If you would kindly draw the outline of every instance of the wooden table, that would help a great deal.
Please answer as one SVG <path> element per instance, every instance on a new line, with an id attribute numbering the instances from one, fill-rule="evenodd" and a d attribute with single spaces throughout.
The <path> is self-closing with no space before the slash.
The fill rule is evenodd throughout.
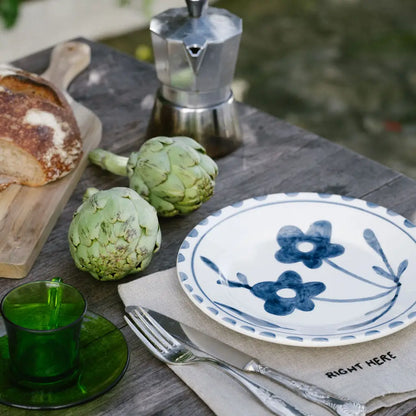
<path id="1" fill-rule="evenodd" d="M 226 205 L 252 196 L 272 193 L 306 191 L 348 195 L 377 203 L 398 212 L 412 221 L 416 220 L 416 182 L 400 174 L 313 134 L 245 105 L 239 105 L 244 134 L 244 145 L 232 154 L 218 160 L 219 174 L 214 196 L 197 211 L 186 217 L 161 220 L 163 238 L 161 250 L 155 256 L 143 275 L 174 266 L 177 251 L 182 240 L 195 225 L 212 212 Z M 154 358 L 132 333 L 123 320 L 123 305 L 117 293 L 118 282 L 99 282 L 86 273 L 77 270 L 68 250 L 67 231 L 74 211 L 80 205 L 85 189 L 90 186 L 106 189 L 116 186 L 127 186 L 127 179 L 107 173 L 91 164 L 86 170 L 74 193 L 64 209 L 25 282 L 61 276 L 67 283 L 77 286 L 87 298 L 89 309 L 104 316 L 120 328 L 127 340 L 131 354 L 129 368 L 120 382 L 108 393 L 86 404 L 66 409 L 50 411 L 49 415 L 142 415 L 197 416 L 212 415 L 210 409 L 178 378 L 164 365 Z M 141 62 L 98 43 L 92 43 L 92 65 L 74 81 L 69 90 L 72 96 L 95 113 L 103 123 L 102 147 L 119 154 L 127 155 L 138 148 L 142 142 L 151 110 L 152 102 L 158 83 L 153 66 Z M 17 66 L 40 74 L 47 66 L 50 51 L 43 51 L 15 62 Z M 395 407 L 378 411 L 376 415 L 404 415 L 416 408 L 416 399 Z M 14 415 L 33 414 L 45 414 L 45 412 L 27 411 L 0 405 L 0 414 Z M 1 295 L 23 281 L 1 279 Z M 134 275 L 122 281 L 126 282 L 139 277 Z"/>

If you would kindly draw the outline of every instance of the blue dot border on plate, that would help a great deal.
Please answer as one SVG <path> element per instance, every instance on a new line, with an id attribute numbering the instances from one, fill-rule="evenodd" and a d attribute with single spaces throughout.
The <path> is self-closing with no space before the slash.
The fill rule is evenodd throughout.
<path id="1" fill-rule="evenodd" d="M 178 277 L 182 288 L 191 301 L 204 313 L 219 323 L 239 333 L 269 342 L 306 347 L 319 347 L 345 345 L 373 340 L 393 333 L 413 323 L 416 318 L 416 284 L 410 277 L 416 273 L 416 231 L 413 223 L 395 212 L 370 202 L 346 196 L 303 192 L 299 193 L 265 195 L 236 202 L 211 214 L 191 230 L 182 243 L 177 256 Z"/>

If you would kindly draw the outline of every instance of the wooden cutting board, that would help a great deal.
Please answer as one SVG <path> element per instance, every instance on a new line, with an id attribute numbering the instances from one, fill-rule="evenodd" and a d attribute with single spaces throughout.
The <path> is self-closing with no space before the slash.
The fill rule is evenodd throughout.
<path id="1" fill-rule="evenodd" d="M 76 168 L 69 174 L 63 178 L 38 188 L 16 185 L 12 185 L 0 194 L 0 277 L 13 278 L 23 278 L 28 274 L 42 247 L 79 180 L 88 162 L 88 152 L 97 147 L 101 139 L 102 129 L 101 123 L 97 116 L 86 108 L 72 99 L 66 92 L 67 87 L 74 78 L 90 64 L 90 48 L 87 44 L 79 42 L 66 42 L 55 47 L 52 52 L 49 66 L 43 76 L 64 91 L 72 107 L 81 132 L 83 143 L 83 156 Z"/>

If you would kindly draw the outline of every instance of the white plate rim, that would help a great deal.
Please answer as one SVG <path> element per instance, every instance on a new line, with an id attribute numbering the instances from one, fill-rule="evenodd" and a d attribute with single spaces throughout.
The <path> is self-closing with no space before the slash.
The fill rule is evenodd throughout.
<path id="1" fill-rule="evenodd" d="M 410 221 L 396 212 L 374 203 L 361 199 L 342 195 L 307 192 L 296 192 L 294 193 L 282 193 L 268 194 L 245 199 L 223 207 L 205 218 L 190 231 L 182 242 L 176 259 L 177 273 L 181 288 L 194 305 L 207 316 L 224 326 L 232 330 L 247 336 L 269 342 L 286 345 L 306 347 L 326 347 L 346 345 L 365 342 L 380 338 L 394 333 L 413 323 L 416 319 L 416 299 L 411 308 L 404 312 L 405 317 L 399 316 L 375 330 L 360 331 L 351 335 L 347 334 L 330 336 L 299 337 L 295 334 L 288 336 L 277 331 L 272 331 L 268 333 L 255 331 L 248 327 L 245 322 L 217 307 L 213 307 L 212 300 L 206 297 L 204 293 L 200 291 L 198 282 L 192 271 L 186 267 L 186 259 L 189 258 L 190 252 L 200 236 L 207 232 L 212 219 L 216 223 L 224 216 L 223 220 L 227 219 L 230 215 L 228 211 L 234 210 L 234 215 L 249 204 L 256 206 L 264 205 L 264 201 L 273 202 L 279 201 L 302 202 L 302 200 L 339 204 L 359 209 L 376 215 L 389 222 L 408 234 L 416 243 L 416 226 Z"/>

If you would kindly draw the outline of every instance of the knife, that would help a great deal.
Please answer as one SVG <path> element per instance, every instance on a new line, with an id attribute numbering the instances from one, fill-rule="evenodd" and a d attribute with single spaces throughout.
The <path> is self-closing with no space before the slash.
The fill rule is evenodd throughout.
<path id="1" fill-rule="evenodd" d="M 194 349 L 230 364 L 242 370 L 259 374 L 264 376 L 282 385 L 296 394 L 308 400 L 324 407 L 333 413 L 340 416 L 365 416 L 366 412 L 366 407 L 362 404 L 336 395 L 316 386 L 293 378 L 274 369 L 262 364 L 255 358 L 197 330 L 156 311 L 144 308 L 162 327 L 185 344 Z"/>

